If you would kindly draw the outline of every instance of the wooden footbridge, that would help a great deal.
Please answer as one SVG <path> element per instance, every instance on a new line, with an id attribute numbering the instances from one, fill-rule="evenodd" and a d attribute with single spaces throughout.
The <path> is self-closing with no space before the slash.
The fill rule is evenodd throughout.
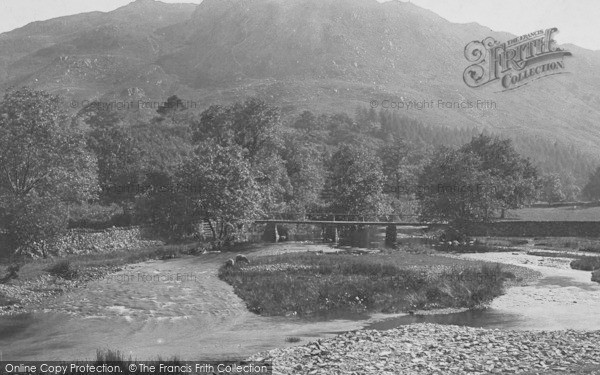
<path id="1" fill-rule="evenodd" d="M 289 225 L 313 225 L 322 227 L 323 239 L 337 243 L 339 240 L 339 229 L 345 227 L 363 228 L 369 226 L 386 228 L 386 243 L 395 243 L 397 236 L 397 227 L 428 227 L 432 224 L 417 221 L 416 216 L 412 216 L 413 220 L 397 220 L 398 216 L 369 217 L 353 214 L 321 213 L 303 215 L 285 214 L 273 214 L 269 217 L 264 219 L 255 220 L 255 224 L 266 224 L 263 239 L 267 241 L 276 242 L 281 238 L 278 226 Z M 402 216 L 403 219 L 411 218 L 411 216 Z"/>

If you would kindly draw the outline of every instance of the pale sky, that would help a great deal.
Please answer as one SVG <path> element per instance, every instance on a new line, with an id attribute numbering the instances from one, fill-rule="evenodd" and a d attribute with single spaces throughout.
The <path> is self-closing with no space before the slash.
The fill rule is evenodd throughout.
<path id="1" fill-rule="evenodd" d="M 556 38 L 559 43 L 573 43 L 585 48 L 600 50 L 600 0 L 410 0 L 414 4 L 431 10 L 450 21 L 459 23 L 476 22 L 497 31 L 506 31 L 518 35 L 549 27 L 558 27 L 559 31 Z M 131 0 L 0 0 L 0 32 L 8 31 L 34 21 L 48 19 L 66 15 L 92 11 L 109 11 L 127 4 Z M 183 2 L 199 4 L 202 0 L 163 0 L 163 2 L 174 3 Z"/>

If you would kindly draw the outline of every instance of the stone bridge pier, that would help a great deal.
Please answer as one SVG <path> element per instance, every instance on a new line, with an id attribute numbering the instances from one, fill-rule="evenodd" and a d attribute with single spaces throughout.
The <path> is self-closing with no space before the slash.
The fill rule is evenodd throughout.
<path id="1" fill-rule="evenodd" d="M 335 243 L 339 243 L 339 229 L 337 225 L 324 225 L 322 231 L 322 236 L 324 241 L 327 242 Z"/>
<path id="2" fill-rule="evenodd" d="M 416 227 L 429 226 L 432 224 L 426 223 L 396 222 L 372 221 L 342 221 L 320 220 L 257 220 L 256 223 L 261 224 L 266 224 L 262 237 L 263 241 L 268 242 L 277 242 L 288 239 L 288 225 L 312 225 L 321 227 L 322 238 L 325 242 L 338 243 L 340 239 L 340 231 L 347 227 L 356 229 L 349 232 L 356 234 L 362 231 L 367 227 L 376 227 L 380 228 L 385 227 L 385 244 L 388 246 L 394 246 L 397 242 L 398 231 L 397 227 Z"/>
<path id="3" fill-rule="evenodd" d="M 385 242 L 386 246 L 393 246 L 396 244 L 397 240 L 397 229 L 396 225 L 389 225 L 386 227 Z"/>
<path id="4" fill-rule="evenodd" d="M 279 232 L 278 229 L 278 225 L 275 223 L 267 223 L 264 230 L 262 238 L 264 242 L 271 242 L 275 243 L 279 242 L 280 238 Z"/>

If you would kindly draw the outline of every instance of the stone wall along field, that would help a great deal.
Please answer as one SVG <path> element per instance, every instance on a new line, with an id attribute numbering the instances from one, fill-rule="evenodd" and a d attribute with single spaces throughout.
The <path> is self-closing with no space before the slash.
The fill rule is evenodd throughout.
<path id="1" fill-rule="evenodd" d="M 592 222 L 594 221 L 501 221 L 503 222 L 483 223 L 470 223 L 467 229 L 467 234 L 470 236 L 485 237 L 483 236 L 498 237 L 600 237 L 600 221 Z"/>
<path id="2" fill-rule="evenodd" d="M 72 229 L 49 245 L 52 253 L 62 256 L 72 254 L 85 254 L 104 253 L 130 249 L 138 249 L 148 247 L 163 245 L 164 243 L 153 235 L 149 228 L 139 227 L 129 227 L 127 228 L 112 228 L 100 231 L 80 229 Z"/>

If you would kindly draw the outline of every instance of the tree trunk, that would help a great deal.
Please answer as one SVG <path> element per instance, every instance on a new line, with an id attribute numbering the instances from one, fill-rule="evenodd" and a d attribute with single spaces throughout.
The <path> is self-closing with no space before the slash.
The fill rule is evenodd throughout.
<path id="1" fill-rule="evenodd" d="M 213 241 L 216 241 L 217 239 L 216 231 L 213 225 L 211 220 L 207 218 L 208 219 L 206 219 L 208 223 L 212 233 Z"/>

